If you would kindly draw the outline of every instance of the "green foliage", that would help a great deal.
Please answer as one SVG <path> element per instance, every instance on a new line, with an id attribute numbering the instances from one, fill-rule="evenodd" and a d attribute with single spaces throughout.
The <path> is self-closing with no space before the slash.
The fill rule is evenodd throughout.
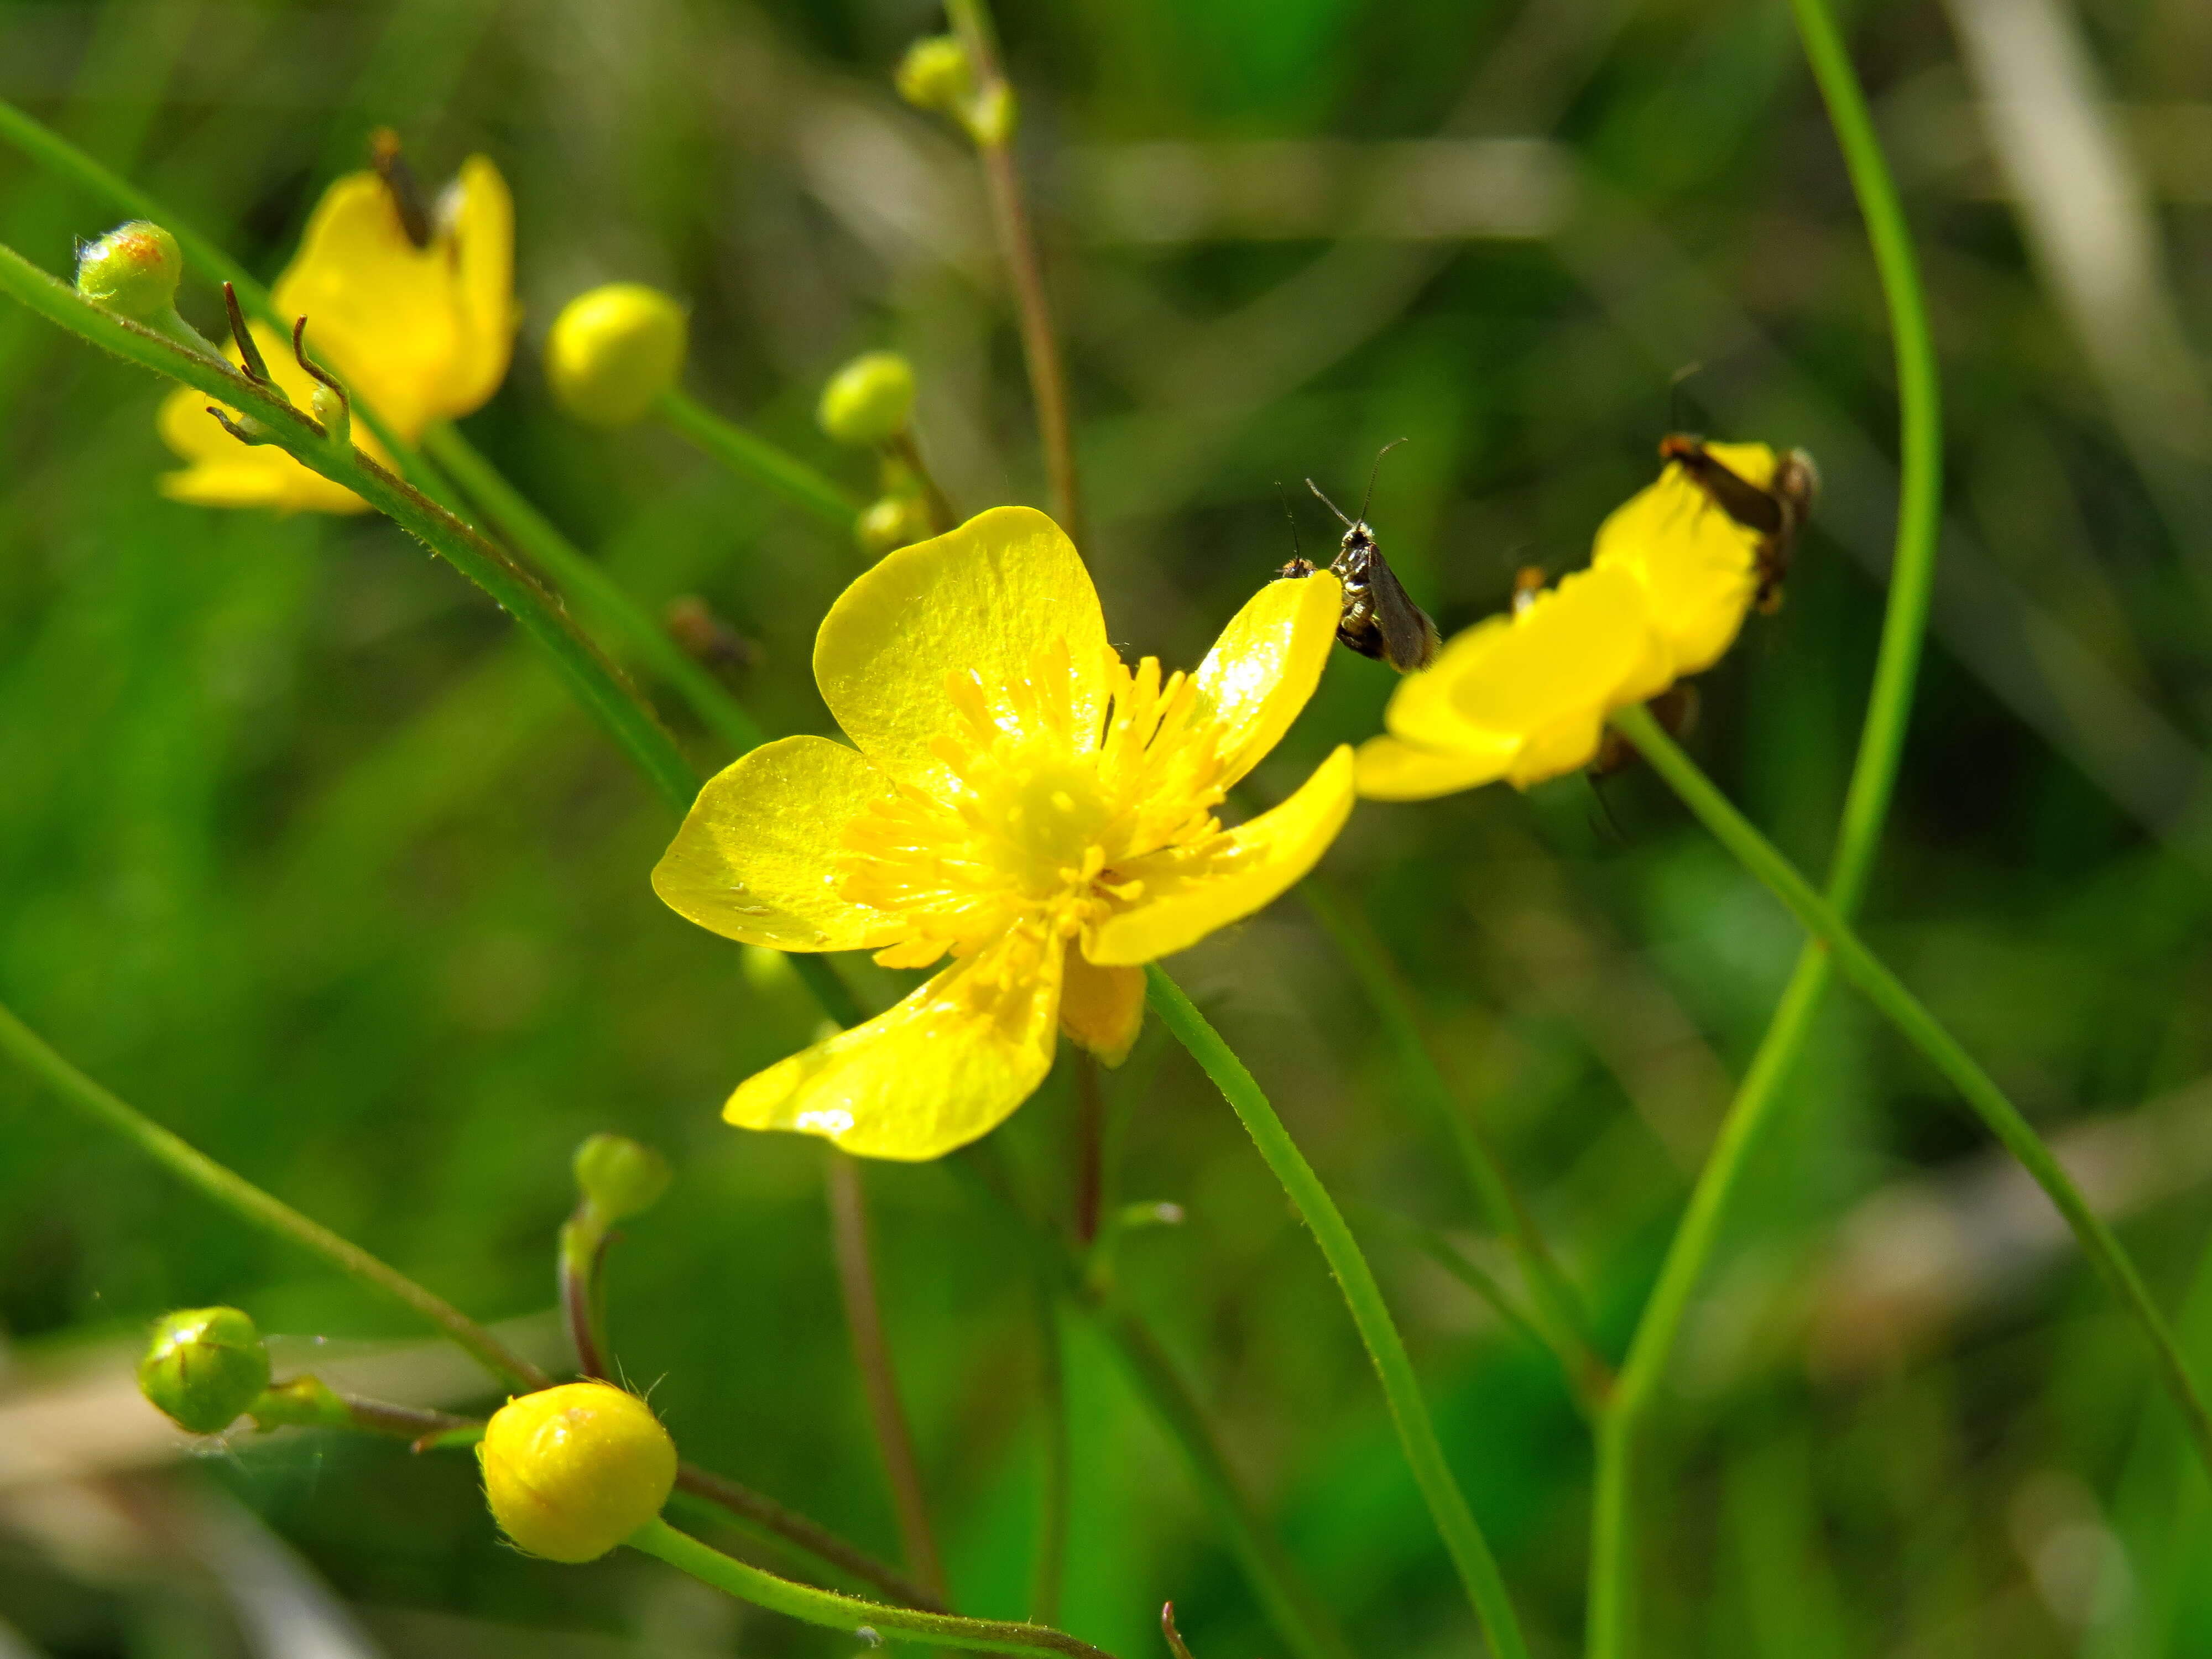
<path id="1" fill-rule="evenodd" d="M 228 516 L 162 501 L 156 386 L 11 309 L 0 312 L 0 995 L 76 1060 L 181 1133 L 487 1318 L 548 1306 L 569 1157 L 609 1126 L 666 1150 L 681 1178 L 608 1257 L 608 1301 L 624 1374 L 643 1385 L 684 1449 L 882 1552 L 896 1536 L 837 1308 L 818 1147 L 738 1134 L 716 1112 L 729 1087 L 810 1038 L 817 1017 L 652 897 L 659 805 L 509 624 L 382 522 Z M 1500 607 L 1521 563 L 1571 564 L 1602 514 L 1649 477 L 1680 366 L 1684 423 L 1728 436 L 1804 442 L 1829 486 L 1785 605 L 1704 682 L 1699 759 L 1802 868 L 1827 858 L 1870 668 L 1890 530 L 1890 352 L 1844 177 L 1781 9 L 1075 3 L 1007 10 L 1005 45 L 1075 382 L 1092 553 L 1115 638 L 1194 661 L 1224 616 L 1290 554 L 1273 485 L 1310 473 L 1341 501 L 1389 438 L 1371 514 L 1395 566 L 1449 631 Z M 806 667 L 815 623 L 857 565 L 849 534 L 725 475 L 651 427 L 578 430 L 547 397 L 539 352 L 557 307 L 601 280 L 633 278 L 690 306 L 690 385 L 860 496 L 873 464 L 813 424 L 816 390 L 862 347 L 894 343 L 927 389 L 917 431 L 962 510 L 1043 496 L 1019 356 L 985 269 L 981 224 L 928 217 L 853 157 L 890 154 L 949 194 L 973 190 L 971 159 L 897 101 L 889 76 L 932 18 L 854 5 L 513 11 L 434 2 L 229 9 L 0 7 L 0 86 L 272 275 L 336 172 L 389 122 L 434 177 L 472 148 L 514 181 L 526 317 L 518 369 L 469 435 L 654 612 L 699 592 L 760 647 L 733 684 L 762 726 L 827 729 Z M 1985 1139 L 1921 1061 L 1833 992 L 1694 1305 L 1655 1425 L 1642 1506 L 1646 1651 L 1823 1656 L 1896 1650 L 2185 1654 L 2212 1643 L 2204 1477 L 2087 1268 L 1991 1183 Z M 1852 21 L 1929 271 L 1951 407 L 1952 587 L 1940 605 L 1893 824 L 1864 909 L 1864 933 L 2040 1127 L 2149 1172 L 2118 1218 L 2200 1370 L 2212 1366 L 2199 1081 L 2212 1069 L 2211 866 L 2191 807 L 2208 620 L 2181 570 L 2187 527 L 2138 472 L 2106 389 L 2071 344 L 2011 205 L 1993 196 L 1943 14 L 1894 3 Z M 1619 1352 L 1798 935 L 1645 774 L 1365 810 L 1329 872 L 1390 945 L 1454 1081 Z M 1210 1084 L 1170 1054 L 1129 1127 L 1121 1182 L 1188 1218 L 1121 1242 L 1118 1270 L 1223 1425 L 1237 1466 L 1358 1648 L 1466 1653 L 1465 1606 L 1312 1241 Z M 1416 1218 L 1513 1282 L 1360 983 L 1294 901 L 1175 964 L 1246 1060 L 1369 1247 L 1463 1486 L 1541 1652 L 1578 1638 L 1589 1465 L 1557 1366 L 1352 1200 Z M 223 1298 L 273 1333 L 412 1336 L 392 1310 L 171 1183 L 0 1072 L 0 1322 L 24 1375 L 64 1372 L 82 1345 L 129 1363 L 144 1322 Z M 218 1480 L 316 1566 L 388 1652 L 544 1652 L 547 1629 L 731 1650 L 670 1575 L 620 1561 L 566 1573 L 503 1548 L 461 1456 L 410 1458 L 400 1442 L 242 1439 Z M 1023 1612 L 1040 1477 L 1032 1293 L 949 1170 L 872 1171 L 884 1307 L 956 1596 L 964 1609 Z M 1065 1331 L 1076 1498 L 1064 1627 L 1127 1656 L 1157 1653 L 1156 1608 L 1170 1595 L 1200 1656 L 1283 1652 L 1171 1447 L 1092 1330 Z M 1571 186 L 1540 236 L 1376 229 L 1422 155 L 1358 147 L 1441 133 L 1557 139 Z M 58 1653 L 178 1651 L 132 1611 L 150 1592 L 12 1541 L 0 1553 L 0 1611 Z M 2212 100 L 2192 9 L 2091 9 L 2110 90 L 2131 104 Z M 0 239 L 63 273 L 118 214 L 0 151 Z M 1346 654 L 1258 784 L 1276 793 L 1376 724 L 1388 672 Z M 1059 1079 L 1001 1133 L 1041 1210 L 1063 1215 L 1075 1092 Z M 744 1651 L 844 1655 L 850 1641 L 769 1620 L 744 1629 Z M 645 686 L 703 768 L 729 755 L 657 676 Z M 1333 141 L 1274 153 L 1256 196 L 1231 141 Z M 2202 334 L 2205 265 L 2176 258 L 2179 300 Z M 188 272 L 184 313 L 216 331 L 220 299 Z M 2202 205 L 2168 204 L 2182 252 L 2200 247 Z"/>

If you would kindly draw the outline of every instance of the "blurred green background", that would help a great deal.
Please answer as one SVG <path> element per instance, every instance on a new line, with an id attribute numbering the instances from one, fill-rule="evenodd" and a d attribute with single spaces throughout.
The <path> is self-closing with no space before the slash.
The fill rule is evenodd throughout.
<path id="1" fill-rule="evenodd" d="M 0 994 L 64 1053 L 260 1183 L 549 1353 L 553 1236 L 571 1146 L 617 1129 L 664 1147 L 678 1169 L 671 1196 L 617 1250 L 613 1322 L 627 1372 L 690 1455 L 882 1551 L 896 1538 L 837 1308 L 819 1146 L 725 1128 L 723 1094 L 810 1036 L 815 1016 L 790 982 L 663 909 L 645 884 L 670 826 L 501 617 L 379 520 L 280 520 L 169 505 L 155 483 L 159 387 L 20 313 L 0 313 Z M 1117 641 L 1194 662 L 1221 622 L 1290 552 L 1279 480 L 1309 553 L 1332 532 L 1297 481 L 1310 472 L 1341 501 L 1377 449 L 1372 520 L 1408 586 L 1450 631 L 1504 605 L 1514 569 L 1584 557 L 1669 425 L 1803 446 L 1827 487 L 1786 603 L 1706 678 L 1695 748 L 1729 789 L 1808 868 L 1825 860 L 1869 672 L 1893 508 L 1891 349 L 1855 209 L 1780 3 L 1083 0 L 1007 8 L 1021 144 L 1078 393 L 1089 551 Z M 2198 0 L 1951 0 L 1865 5 L 1846 20 L 1919 237 L 1946 377 L 1950 518 L 1925 674 L 1868 935 L 2054 1138 L 2137 1255 L 2201 1367 L 2212 1370 L 2212 15 Z M 428 178 L 489 154 L 514 186 L 526 322 L 507 387 L 465 429 L 580 544 L 655 608 L 697 592 L 761 649 L 735 689 L 772 729 L 827 730 L 805 664 L 850 544 L 653 432 L 567 424 L 542 385 L 543 334 L 570 295 L 602 279 L 654 282 L 694 308 L 690 387 L 861 489 L 863 458 L 831 449 L 811 424 L 822 380 L 876 346 L 911 355 L 922 376 L 921 442 L 962 509 L 1042 497 L 1030 406 L 972 161 L 949 131 L 899 104 L 888 69 L 912 37 L 941 25 L 919 0 L 402 0 L 398 4 L 0 1 L 0 88 L 270 275 L 374 125 L 398 127 Z M 2136 1337 L 1977 1126 L 1890 1034 L 1835 993 L 1670 1373 L 1641 1485 L 1647 1652 L 1826 1659 L 1851 1654 L 2212 1655 L 2212 1510 Z M 391 1310 L 213 1209 L 9 1073 L 0 1073 L 0 1653 L 199 1659 L 228 1655 L 830 1655 L 848 1643 L 720 1600 L 635 1555 L 580 1570 L 523 1559 L 495 1540 L 467 1457 L 249 1432 L 185 1465 L 150 1440 L 123 1372 L 149 1317 L 178 1304 L 237 1302 L 270 1330 L 354 1344 L 416 1334 Z M 1492 1135 L 1617 1349 L 1797 939 L 1784 916 L 1644 775 L 1364 809 L 1325 870 L 1391 943 L 1470 1112 Z M 1186 1222 L 1131 1236 L 1121 1267 L 1220 1427 L 1233 1462 L 1364 1654 L 1467 1654 L 1476 1639 L 1312 1242 L 1213 1091 L 1179 1052 L 1162 1057 L 1128 1145 L 1125 1193 L 1184 1206 Z M 1443 1227 L 1493 1263 L 1412 1073 L 1296 896 L 1176 970 L 1249 1060 L 1331 1187 L 1354 1207 L 1540 1652 L 1574 1650 L 1589 1498 L 1588 1444 L 1555 1366 L 1385 1226 L 1379 1208 Z M 887 1316 L 957 1596 L 963 1608 L 1018 1615 L 1038 1491 L 1037 1336 L 1027 1278 L 945 1171 L 871 1168 Z M 1200 1659 L 1285 1651 L 1109 1351 L 1079 1323 L 1068 1337 L 1077 1513 L 1065 1626 L 1123 1656 L 1156 1654 L 1158 1604 L 1171 1595 Z M 64 271 L 117 216 L 0 153 L 0 240 Z M 1289 788 L 1330 744 L 1373 731 L 1392 683 L 1341 653 L 1318 699 L 1257 782 Z M 1065 1211 L 1063 1076 L 1002 1130 L 1040 1211 Z M 442 1361 L 410 1373 L 429 1395 L 481 1402 Z M 702 765 L 727 758 L 654 686 Z"/>

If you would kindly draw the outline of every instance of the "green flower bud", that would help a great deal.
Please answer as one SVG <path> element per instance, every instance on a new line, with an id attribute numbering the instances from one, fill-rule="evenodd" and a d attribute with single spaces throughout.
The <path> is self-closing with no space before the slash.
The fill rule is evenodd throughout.
<path id="1" fill-rule="evenodd" d="M 157 1323 L 151 1343 L 137 1370 L 139 1387 L 147 1399 L 183 1428 L 193 1433 L 213 1434 L 235 1420 L 270 1386 L 270 1364 L 252 1320 L 242 1311 L 227 1306 L 173 1312 Z"/>
<path id="2" fill-rule="evenodd" d="M 605 1382 L 586 1382 L 559 1386 L 512 1400 L 489 1419 L 478 1450 L 489 1506 L 507 1536 L 526 1552 L 562 1563 L 590 1562 L 613 1549 L 659 1513 L 673 1486 L 678 1461 L 672 1441 L 644 1401 Z"/>
<path id="3" fill-rule="evenodd" d="M 823 430 L 839 443 L 869 448 L 886 442 L 907 429 L 916 393 L 913 368 L 903 355 L 882 351 L 864 354 L 844 365 L 824 386 L 817 415 Z"/>
<path id="4" fill-rule="evenodd" d="M 951 34 L 921 38 L 912 44 L 895 71 L 894 81 L 900 95 L 915 107 L 949 112 L 974 94 L 974 79 L 969 58 L 958 40 Z"/>
<path id="5" fill-rule="evenodd" d="M 659 1153 L 623 1136 L 604 1133 L 592 1134 L 579 1146 L 572 1164 L 578 1188 L 599 1212 L 600 1219 L 609 1224 L 647 1211 L 660 1199 L 672 1178 L 669 1164 Z"/>
<path id="6" fill-rule="evenodd" d="M 172 312 L 184 268 L 183 256 L 175 238 L 163 228 L 147 221 L 134 221 L 121 226 L 79 250 L 76 289 L 81 296 L 118 314 L 143 323 L 164 322 Z"/>
<path id="7" fill-rule="evenodd" d="M 856 538 L 862 550 L 874 557 L 930 538 L 931 530 L 927 503 L 915 495 L 891 495 L 877 500 L 859 515 L 855 523 Z"/>
<path id="8" fill-rule="evenodd" d="M 644 417 L 661 395 L 676 386 L 684 364 L 688 343 L 688 319 L 683 307 L 672 297 L 644 285 L 617 283 L 573 298 L 559 314 L 548 337 L 545 356 L 546 374 L 557 403 L 572 416 L 588 424 L 614 428 L 632 424 Z"/>

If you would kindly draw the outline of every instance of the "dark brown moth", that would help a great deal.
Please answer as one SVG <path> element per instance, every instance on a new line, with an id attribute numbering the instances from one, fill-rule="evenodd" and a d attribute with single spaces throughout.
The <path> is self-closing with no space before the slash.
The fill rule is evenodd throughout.
<path id="1" fill-rule="evenodd" d="M 1778 459 L 1771 482 L 1764 488 L 1750 483 L 1712 455 L 1700 437 L 1678 432 L 1662 438 L 1658 448 L 1663 460 L 1677 463 L 1732 521 L 1761 537 L 1756 556 L 1758 583 L 1753 602 L 1762 613 L 1771 614 L 1778 608 L 1796 540 L 1811 511 L 1820 486 L 1819 472 L 1810 455 L 1802 448 L 1787 451 Z"/>
<path id="2" fill-rule="evenodd" d="M 1308 487 L 1346 527 L 1339 552 L 1330 567 L 1343 586 L 1343 605 L 1335 635 L 1340 643 L 1364 656 L 1386 663 L 1401 673 L 1412 673 L 1432 664 L 1443 642 L 1436 623 L 1408 595 L 1386 561 L 1365 519 L 1366 500 L 1358 520 L 1346 516 L 1310 477 Z M 1311 575 L 1316 568 L 1313 562 L 1295 556 L 1279 574 L 1293 577 Z M 1370 474 L 1370 500 L 1374 480 Z"/>
<path id="3" fill-rule="evenodd" d="M 403 155 L 398 135 L 390 128 L 379 128 L 371 137 L 371 163 L 385 185 L 408 240 L 418 251 L 428 248 L 433 239 L 434 228 L 431 210 L 420 183 Z"/>

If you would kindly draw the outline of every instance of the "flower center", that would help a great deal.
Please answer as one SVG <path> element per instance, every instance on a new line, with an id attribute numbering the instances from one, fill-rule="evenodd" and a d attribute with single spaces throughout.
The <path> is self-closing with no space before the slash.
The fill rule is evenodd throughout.
<path id="1" fill-rule="evenodd" d="M 1103 719 L 1089 714 L 1064 640 L 1038 651 L 1026 678 L 988 687 L 970 672 L 947 681 L 959 721 L 933 745 L 951 782 L 936 792 L 901 784 L 896 798 L 872 804 L 848 830 L 839 862 L 843 896 L 905 920 L 908 935 L 878 955 L 885 966 L 925 966 L 949 951 L 962 957 L 1018 927 L 1064 939 L 1142 897 L 1144 877 L 1127 866 L 1165 850 L 1198 848 L 1221 833 L 1212 811 L 1223 798 L 1219 723 L 1200 714 L 1196 686 L 1181 672 L 1163 678 L 1158 660 L 1147 657 L 1133 669 L 1111 658 Z"/>

